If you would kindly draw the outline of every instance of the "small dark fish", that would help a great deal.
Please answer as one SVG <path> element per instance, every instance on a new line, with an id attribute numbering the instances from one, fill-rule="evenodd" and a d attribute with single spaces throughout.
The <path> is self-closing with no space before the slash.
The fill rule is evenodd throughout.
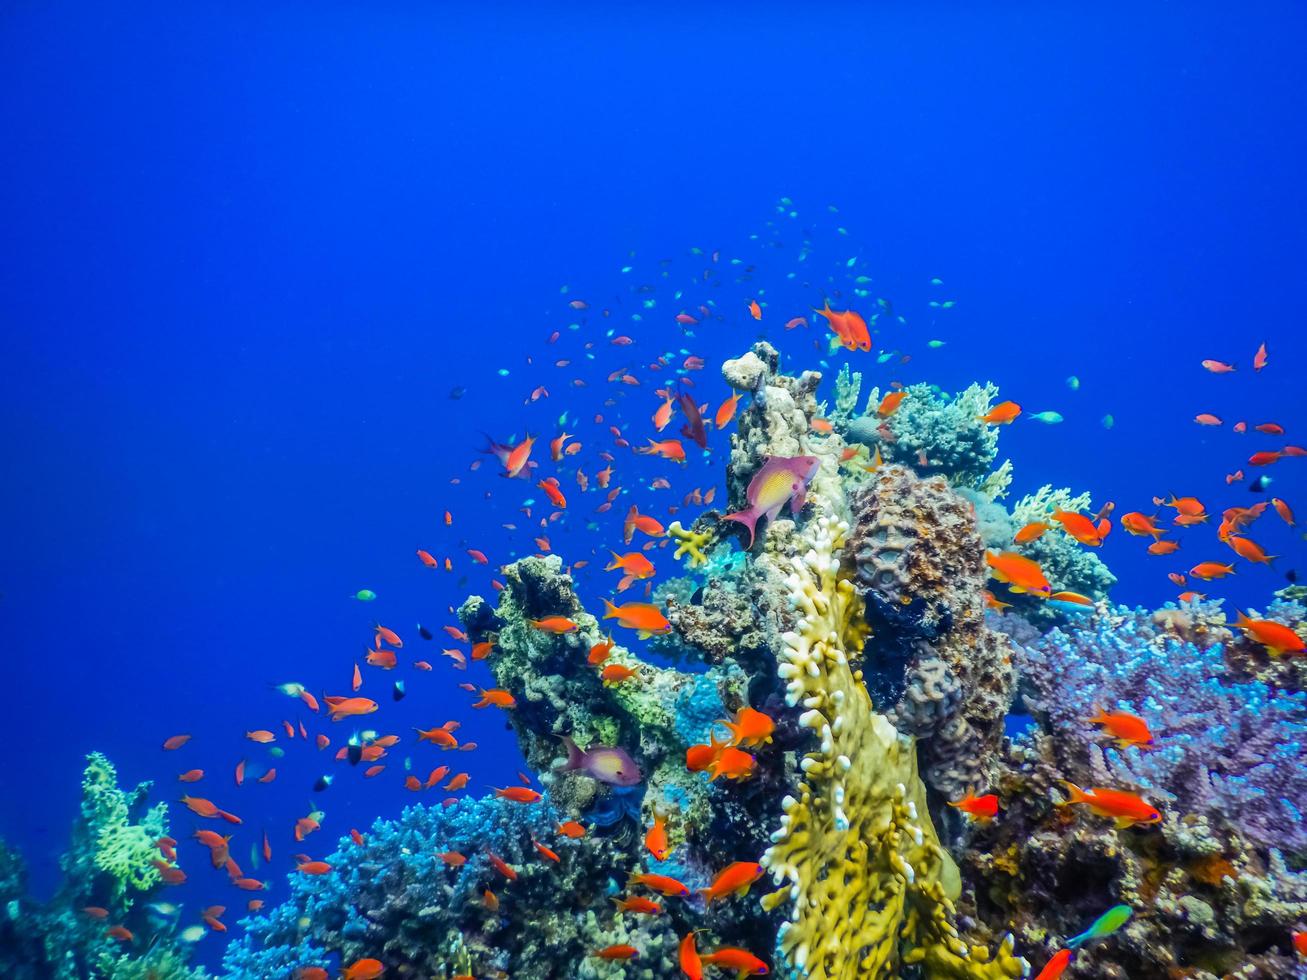
<path id="1" fill-rule="evenodd" d="M 449 393 L 449 398 L 453 400 L 460 400 L 466 392 L 466 387 L 462 386 L 454 386 Z"/>
<path id="2" fill-rule="evenodd" d="M 1291 569 L 1286 572 L 1285 579 L 1291 583 L 1298 583 L 1298 575 L 1295 569 Z"/>
<path id="3" fill-rule="evenodd" d="M 694 593 L 691 598 L 691 603 L 695 605 L 699 605 L 703 602 L 705 587 L 701 585 Z"/>
<path id="4" fill-rule="evenodd" d="M 422 625 L 418 623 L 417 627 L 419 635 L 422 639 L 430 641 L 434 638 L 432 632 Z"/>
<path id="5" fill-rule="evenodd" d="M 361 757 L 363 746 L 355 740 L 351 740 L 347 747 L 346 757 L 350 764 L 355 766 L 361 761 Z"/>
<path id="6" fill-rule="evenodd" d="M 1255 493 L 1260 493 L 1265 491 L 1272 481 L 1270 477 L 1265 475 L 1261 475 L 1254 479 L 1249 485 L 1250 492 Z"/>
<path id="7" fill-rule="evenodd" d="M 404 681 L 395 681 L 392 694 L 393 700 L 397 702 L 403 700 L 406 695 Z"/>
<path id="8" fill-rule="evenodd" d="M 314 790 L 317 792 L 325 791 L 332 783 L 335 778 L 331 775 L 323 775 L 314 783 Z"/>

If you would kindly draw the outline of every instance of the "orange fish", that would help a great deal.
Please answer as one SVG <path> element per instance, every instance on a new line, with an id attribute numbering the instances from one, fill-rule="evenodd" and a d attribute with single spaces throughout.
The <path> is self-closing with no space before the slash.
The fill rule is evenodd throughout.
<path id="1" fill-rule="evenodd" d="M 185 745 L 192 737 L 190 734 L 183 734 L 169 737 L 162 744 L 163 749 L 167 751 L 173 751 L 178 749 Z"/>
<path id="2" fill-rule="evenodd" d="M 558 832 L 571 839 L 579 839 L 584 837 L 586 832 L 585 827 L 577 821 L 567 821 L 557 826 Z"/>
<path id="3" fill-rule="evenodd" d="M 1273 464 L 1283 457 L 1284 453 L 1277 451 L 1261 451 L 1251 455 L 1248 460 L 1248 464 L 1254 466 L 1265 466 Z"/>
<path id="4" fill-rule="evenodd" d="M 529 435 L 524 438 L 523 442 L 512 448 L 504 459 L 505 475 L 510 478 L 517 477 L 527 465 L 535 439 Z"/>
<path id="5" fill-rule="evenodd" d="M 1252 639 L 1266 648 L 1269 652 L 1280 655 L 1289 654 L 1299 654 L 1307 652 L 1307 647 L 1296 631 L 1285 625 L 1268 620 L 1252 620 L 1242 612 L 1238 612 L 1236 626 Z"/>
<path id="6" fill-rule="evenodd" d="M 768 715 L 745 705 L 737 712 L 733 721 L 723 721 L 722 724 L 732 732 L 732 744 L 738 746 L 757 746 L 771 742 L 775 726 L 773 719 Z"/>
<path id="7" fill-rule="evenodd" d="M 1074 950 L 1064 949 L 1058 952 L 1048 961 L 1035 978 L 1035 980 L 1059 980 L 1071 962 L 1074 955 Z"/>
<path id="8" fill-rule="evenodd" d="M 519 803 L 532 803 L 541 799 L 542 795 L 538 792 L 523 786 L 511 786 L 506 788 L 493 788 L 495 797 Z"/>
<path id="9" fill-rule="evenodd" d="M 1120 517 L 1122 526 L 1129 534 L 1137 536 L 1151 536 L 1156 540 L 1166 532 L 1157 528 L 1156 523 L 1156 516 L 1147 516 L 1140 512 L 1129 512 Z"/>
<path id="10" fill-rule="evenodd" d="M 1207 359 L 1200 362 L 1201 366 L 1210 372 L 1220 374 L 1232 372 L 1236 369 L 1230 364 L 1215 360 Z"/>
<path id="11" fill-rule="evenodd" d="M 453 723 L 446 723 L 446 726 L 437 727 L 427 730 L 415 728 L 419 738 L 419 742 L 429 742 L 447 749 L 452 748 L 457 748 L 458 744 L 457 738 L 452 734 L 452 730 L 448 726 Z"/>
<path id="12" fill-rule="evenodd" d="M 663 431 L 670 422 L 674 406 L 673 401 L 669 396 L 664 403 L 656 410 L 652 418 L 653 425 L 658 432 Z"/>
<path id="13" fill-rule="evenodd" d="M 644 603 L 627 603 L 619 607 L 604 599 L 606 609 L 603 619 L 616 619 L 621 626 L 637 630 L 642 639 L 649 635 L 667 633 L 671 631 L 671 625 L 662 613 L 658 606 Z"/>
<path id="14" fill-rule="evenodd" d="M 608 946 L 596 951 L 593 955 L 599 958 L 610 961 L 626 961 L 637 957 L 639 952 L 636 947 L 622 944 Z"/>
<path id="15" fill-rule="evenodd" d="M 1136 793 L 1097 787 L 1085 790 L 1067 781 L 1063 781 L 1070 798 L 1063 805 L 1085 805 L 1096 814 L 1113 818 L 1121 829 L 1137 824 L 1156 824 L 1161 822 L 1161 813 Z"/>
<path id="16" fill-rule="evenodd" d="M 515 881 L 518 877 L 517 872 L 508 864 L 492 852 L 487 851 L 486 856 L 490 864 L 506 878 L 510 881 Z"/>
<path id="17" fill-rule="evenodd" d="M 1145 720 L 1133 714 L 1122 711 L 1099 711 L 1095 716 L 1086 719 L 1089 723 L 1099 725 L 1116 740 L 1121 747 L 1152 745 L 1154 738 Z"/>
<path id="18" fill-rule="evenodd" d="M 328 705 L 330 718 L 335 723 L 347 717 L 353 717 L 375 712 L 378 708 L 378 703 L 370 699 L 358 697 L 350 698 L 326 696 L 324 699 Z"/>
<path id="19" fill-rule="evenodd" d="M 416 552 L 417 556 L 424 565 L 429 568 L 437 568 L 440 562 L 432 555 L 428 552 L 419 548 Z"/>
<path id="20" fill-rule="evenodd" d="M 276 737 L 273 732 L 266 730 L 255 730 L 244 733 L 246 738 L 257 743 L 263 744 L 267 744 L 275 741 Z"/>
<path id="21" fill-rule="evenodd" d="M 310 875 L 321 875 L 329 873 L 331 869 L 331 865 L 322 861 L 302 861 L 297 866 L 297 871 Z"/>
<path id="22" fill-rule="evenodd" d="M 622 555 L 611 551 L 612 561 L 605 567 L 605 571 L 622 570 L 629 579 L 636 580 L 645 579 L 654 575 L 656 571 L 652 563 L 646 556 L 639 552 L 632 552 Z"/>
<path id="23" fill-rule="evenodd" d="M 179 775 L 178 780 L 183 782 L 192 783 L 201 780 L 204 775 L 204 771 L 200 769 L 192 769 Z"/>
<path id="24" fill-rule="evenodd" d="M 702 961 L 697 952 L 695 940 L 695 932 L 691 931 L 684 936 L 678 948 L 678 964 L 682 973 L 690 980 L 703 980 Z"/>
<path id="25" fill-rule="evenodd" d="M 536 620 L 526 620 L 531 626 L 541 631 L 556 634 L 562 634 L 574 632 L 579 627 L 572 619 L 562 616 L 551 616 Z"/>
<path id="26" fill-rule="evenodd" d="M 561 863 L 561 858 L 556 852 L 532 837 L 531 840 L 533 845 L 540 854 L 547 859 L 556 863 Z"/>
<path id="27" fill-rule="evenodd" d="M 993 407 L 984 415 L 978 418 L 983 422 L 996 425 L 1009 424 L 1021 414 L 1022 409 L 1017 403 L 1010 401 L 1004 401 Z"/>
<path id="28" fill-rule="evenodd" d="M 760 879 L 764 872 L 762 866 L 755 862 L 732 862 L 715 875 L 709 887 L 700 890 L 708 907 L 715 901 L 729 896 L 742 897 L 747 894 L 752 884 Z"/>
<path id="29" fill-rule="evenodd" d="M 1178 542 L 1174 541 L 1168 541 L 1158 540 L 1151 543 L 1146 550 L 1149 554 L 1156 555 L 1166 555 L 1171 554 L 1178 550 L 1180 546 Z"/>
<path id="30" fill-rule="evenodd" d="M 665 818 L 660 814 L 656 813 L 653 823 L 648 830 L 644 839 L 645 848 L 659 861 L 665 861 L 671 853 L 668 843 L 666 831 Z"/>
<path id="31" fill-rule="evenodd" d="M 592 646 L 587 657 L 587 661 L 591 666 L 596 666 L 608 658 L 614 645 L 611 634 L 604 640 Z"/>
<path id="32" fill-rule="evenodd" d="M 467 858 L 462 854 L 456 851 L 437 852 L 437 857 L 448 866 L 453 867 L 462 867 L 466 862 Z"/>
<path id="33" fill-rule="evenodd" d="M 735 971 L 737 980 L 747 976 L 766 975 L 769 971 L 766 963 L 745 949 L 733 947 L 722 947 L 701 957 L 701 963 L 716 966 Z"/>
<path id="34" fill-rule="evenodd" d="M 1000 582 L 1006 583 L 1013 592 L 1022 593 L 1026 592 L 1046 596 L 1051 592 L 1051 588 L 1038 563 L 1021 555 L 1011 552 L 996 553 L 986 552 L 986 562 L 991 570 L 991 576 Z"/>
<path id="35" fill-rule="evenodd" d="M 601 681 L 609 683 L 619 683 L 637 676 L 638 670 L 621 664 L 613 663 L 603 667 L 600 673 Z"/>
<path id="36" fill-rule="evenodd" d="M 1222 419 L 1210 413 L 1201 413 L 1195 416 L 1194 421 L 1201 425 L 1210 426 L 1219 426 L 1223 424 Z"/>
<path id="37" fill-rule="evenodd" d="M 999 797 L 994 793 L 977 796 L 973 790 L 969 790 L 963 799 L 956 802 L 949 801 L 949 805 L 959 810 L 975 821 L 982 822 L 987 822 L 991 820 L 997 815 L 999 808 Z"/>
<path id="38" fill-rule="evenodd" d="M 870 351 L 872 346 L 867 325 L 863 317 L 852 309 L 841 312 L 832 310 L 827 300 L 822 310 L 812 309 L 826 319 L 830 328 L 840 340 L 845 349 L 852 351 L 857 350 Z"/>
<path id="39" fill-rule="evenodd" d="M 630 884 L 643 886 L 658 892 L 666 897 L 684 897 L 689 895 L 689 889 L 681 882 L 673 878 L 663 875 L 648 873 L 638 873 L 632 875 L 629 880 Z"/>
<path id="40" fill-rule="evenodd" d="M 756 300 L 751 300 L 748 306 L 750 314 L 755 320 L 761 320 L 762 316 L 761 308 Z"/>
<path id="41" fill-rule="evenodd" d="M 633 505 L 627 515 L 624 522 L 624 541 L 629 544 L 636 529 L 652 537 L 662 536 L 665 532 L 663 525 L 653 518 L 639 513 L 637 507 Z"/>
<path id="42" fill-rule="evenodd" d="M 404 644 L 398 634 L 388 628 L 374 622 L 374 629 L 376 645 L 379 650 L 382 642 L 384 642 L 395 648 L 402 648 Z"/>
<path id="43" fill-rule="evenodd" d="M 1280 518 L 1289 526 L 1295 526 L 1295 517 L 1289 505 L 1280 498 L 1274 497 L 1271 502 Z"/>
<path id="44" fill-rule="evenodd" d="M 750 754 L 739 749 L 729 746 L 723 748 L 717 755 L 709 767 L 710 777 L 710 782 L 722 776 L 732 780 L 748 778 L 754 771 L 756 767 L 756 759 Z"/>
<path id="45" fill-rule="evenodd" d="M 510 709 L 516 707 L 516 699 L 509 691 L 501 689 L 478 689 L 481 698 L 471 706 L 478 709 L 493 706 L 505 709 Z"/>
<path id="46" fill-rule="evenodd" d="M 1217 579 L 1234 573 L 1233 564 L 1223 564 L 1212 561 L 1200 563 L 1189 570 L 1189 576 L 1207 581 Z"/>
<path id="47" fill-rule="evenodd" d="M 1266 344 L 1264 342 L 1260 344 L 1253 358 L 1253 364 L 1254 370 L 1260 372 L 1266 365 L 1268 361 L 1268 357 Z"/>
<path id="48" fill-rule="evenodd" d="M 650 439 L 648 448 L 635 450 L 646 455 L 657 455 L 669 460 L 684 463 L 686 459 L 684 447 L 681 441 L 677 439 L 670 439 L 659 441 Z"/>
<path id="49" fill-rule="evenodd" d="M 365 658 L 367 664 L 388 670 L 394 668 L 398 662 L 394 651 L 390 650 L 374 650 L 369 652 Z"/>
<path id="50" fill-rule="evenodd" d="M 879 404 L 877 410 L 878 417 L 886 418 L 894 414 L 898 410 L 903 400 L 907 397 L 908 392 L 900 390 L 886 394 Z"/>
<path id="51" fill-rule="evenodd" d="M 491 653 L 494 647 L 494 643 L 490 641 L 482 641 L 474 644 L 471 649 L 471 658 L 474 660 L 483 660 Z"/>
<path id="52" fill-rule="evenodd" d="M 718 408 L 714 417 L 714 421 L 715 427 L 720 430 L 726 427 L 734 417 L 737 409 L 740 396 L 738 393 L 732 395 L 724 401 Z"/>
<path id="53" fill-rule="evenodd" d="M 537 483 L 538 488 L 542 490 L 549 498 L 552 504 L 559 509 L 566 509 L 567 505 L 566 497 L 560 489 L 559 482 L 556 477 L 547 477 Z"/>
<path id="54" fill-rule="evenodd" d="M 342 974 L 341 980 L 377 980 L 385 971 L 384 965 L 379 961 L 373 958 L 365 958 L 354 961 Z"/>
<path id="55" fill-rule="evenodd" d="M 1227 544 L 1241 557 L 1253 563 L 1260 563 L 1269 565 L 1278 556 L 1267 555 L 1260 545 L 1247 538 L 1234 535 L 1230 535 L 1225 539 Z"/>
<path id="56" fill-rule="evenodd" d="M 1016 532 L 1013 539 L 1015 544 L 1026 544 L 1036 540 L 1043 535 L 1046 531 L 1050 529 L 1050 525 L 1044 522 L 1033 522 L 1026 525 Z"/>
<path id="57" fill-rule="evenodd" d="M 1052 513 L 1052 518 L 1062 525 L 1064 531 L 1070 536 L 1079 542 L 1091 547 L 1097 547 L 1101 545 L 1105 536 L 1110 529 L 1110 524 L 1105 520 L 1100 522 L 1096 525 L 1092 519 L 1080 514 L 1057 509 Z"/>

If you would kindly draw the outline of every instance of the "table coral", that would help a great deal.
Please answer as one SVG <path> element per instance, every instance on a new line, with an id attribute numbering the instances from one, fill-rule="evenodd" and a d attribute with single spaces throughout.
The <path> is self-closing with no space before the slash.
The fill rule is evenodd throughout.
<path id="1" fill-rule="evenodd" d="M 875 712 L 860 676 L 848 663 L 862 641 L 860 602 L 850 581 L 838 578 L 839 560 L 835 555 L 847 529 L 841 521 L 821 516 L 810 530 L 811 549 L 789 562 L 789 592 L 801 616 L 794 631 L 786 634 L 780 673 L 788 682 L 787 700 L 806 709 L 799 722 L 819 739 L 819 748 L 803 755 L 801 783 L 783 802 L 784 816 L 762 861 L 781 888 L 763 899 L 767 909 L 790 903 L 790 918 L 777 934 L 780 950 L 796 971 L 813 978 L 896 978 L 904 966 L 922 962 L 931 976 L 990 978 L 1022 976 L 1025 964 L 1013 955 L 1011 940 L 1006 938 L 993 958 L 985 947 L 964 942 L 952 921 L 952 898 L 958 890 L 955 864 L 938 842 L 927 809 L 912 739 L 898 733 L 886 717 Z"/>

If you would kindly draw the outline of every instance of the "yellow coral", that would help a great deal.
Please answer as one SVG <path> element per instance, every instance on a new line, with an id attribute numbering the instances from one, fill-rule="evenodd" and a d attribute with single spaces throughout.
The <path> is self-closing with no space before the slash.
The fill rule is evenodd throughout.
<path id="1" fill-rule="evenodd" d="M 713 537 L 713 531 L 700 532 L 684 529 L 679 521 L 674 521 L 667 527 L 667 534 L 678 541 L 674 553 L 674 558 L 679 559 L 687 552 L 691 557 L 690 563 L 691 567 L 698 567 L 707 563 L 707 557 L 703 549 L 710 543 Z"/>
<path id="2" fill-rule="evenodd" d="M 903 965 L 921 964 L 927 977 L 995 980 L 1022 976 L 1027 965 L 1013 954 L 1012 939 L 1006 936 L 997 954 L 963 941 L 952 921 L 959 882 L 956 866 L 940 845 L 928 813 L 913 740 L 899 734 L 885 716 L 875 712 L 859 671 L 849 669 L 848 654 L 860 651 L 864 637 L 860 602 L 849 580 L 840 580 L 837 553 L 848 527 L 844 522 L 823 516 L 808 526 L 812 549 L 793 561 L 786 581 L 799 616 L 795 631 L 786 634 L 780 674 L 787 682 L 787 701 L 806 708 L 799 721 L 818 735 L 820 746 L 801 760 L 803 782 L 783 802 L 784 816 L 762 861 L 782 888 L 762 899 L 768 910 L 792 902 L 790 920 L 782 926 L 779 945 L 794 967 L 812 980 L 884 980 L 899 976 Z"/>

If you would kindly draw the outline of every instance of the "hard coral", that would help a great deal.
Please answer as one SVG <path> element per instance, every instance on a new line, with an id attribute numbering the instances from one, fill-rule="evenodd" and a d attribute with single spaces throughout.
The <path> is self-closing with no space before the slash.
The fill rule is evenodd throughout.
<path id="1" fill-rule="evenodd" d="M 940 477 L 921 479 L 904 466 L 882 467 L 871 484 L 853 497 L 852 508 L 857 521 L 845 556 L 860 587 L 873 635 L 864 663 L 874 697 L 894 705 L 888 716 L 903 731 L 921 737 L 927 782 L 953 801 L 987 783 L 986 767 L 1003 735 L 1003 719 L 1011 704 L 1016 683 L 1006 639 L 990 631 L 984 621 L 985 550 L 979 536 L 973 508 Z"/>
<path id="2" fill-rule="evenodd" d="M 796 970 L 813 979 L 898 977 L 905 966 L 920 962 L 932 977 L 1018 977 L 1025 965 L 1013 955 L 1010 938 L 1003 941 L 996 955 L 963 941 L 952 921 L 957 869 L 937 839 L 927 811 L 912 739 L 899 734 L 883 715 L 875 713 L 860 674 L 851 669 L 849 660 L 862 641 L 860 602 L 850 581 L 838 578 L 839 560 L 833 553 L 841 546 L 847 525 L 823 515 L 810 530 L 811 550 L 789 562 L 788 589 L 800 615 L 795 631 L 786 634 L 780 675 L 788 681 L 787 701 L 806 707 L 800 722 L 819 739 L 819 747 L 803 756 L 797 794 L 783 800 L 784 816 L 762 861 L 781 888 L 763 900 L 768 909 L 790 903 L 792 913 L 778 935 L 780 949 Z"/>

